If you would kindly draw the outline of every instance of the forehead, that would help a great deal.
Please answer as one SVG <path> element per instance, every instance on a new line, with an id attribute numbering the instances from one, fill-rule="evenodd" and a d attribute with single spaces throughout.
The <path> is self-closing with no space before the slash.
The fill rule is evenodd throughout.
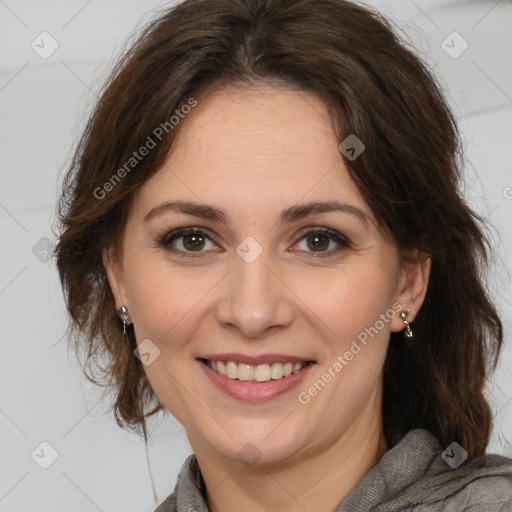
<path id="1" fill-rule="evenodd" d="M 181 149 L 186 149 L 185 144 L 190 144 L 195 150 L 200 149 L 198 156 L 213 154 L 225 165 L 231 161 L 235 162 L 242 161 L 253 169 L 272 170 L 283 163 L 286 169 L 293 162 L 296 166 L 302 157 L 321 159 L 322 154 L 331 159 L 334 154 L 338 158 L 340 153 L 331 151 L 338 145 L 326 106 L 317 96 L 307 92 L 266 86 L 258 88 L 243 88 L 227 87 L 214 91 L 199 101 L 195 110 L 186 118 L 180 135 Z"/>
<path id="2" fill-rule="evenodd" d="M 326 104 L 313 93 L 265 86 L 257 88 L 238 88 L 230 87 L 219 89 L 199 99 L 196 107 L 183 119 L 179 134 L 164 165 L 138 192 L 136 203 L 141 214 L 160 202 L 179 198 L 221 205 L 226 210 L 240 208 L 260 214 L 275 205 L 281 208 L 301 202 L 319 200 L 335 200 L 352 203 L 372 215 L 350 175 L 338 148 L 339 143 Z"/>

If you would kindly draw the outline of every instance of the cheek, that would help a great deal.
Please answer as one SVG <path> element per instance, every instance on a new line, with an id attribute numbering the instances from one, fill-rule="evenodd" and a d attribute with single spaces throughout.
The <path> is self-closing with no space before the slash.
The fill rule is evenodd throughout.
<path id="1" fill-rule="evenodd" d="M 191 320 L 201 308 L 202 302 L 207 295 L 217 284 L 222 287 L 221 275 L 214 271 L 208 272 L 204 271 L 192 272 L 180 271 L 179 267 L 172 267 L 161 255 L 157 258 L 152 254 L 132 258 L 126 265 L 126 274 L 129 278 L 127 288 L 128 299 L 133 312 L 131 316 L 136 327 L 137 340 L 148 337 L 160 345 L 166 344 L 166 340 L 173 340 L 172 346 L 179 346 L 180 339 L 185 336 L 184 329 L 190 328 Z M 197 317 L 193 324 L 197 325 Z"/>
<path id="2" fill-rule="evenodd" d="M 294 284 L 294 292 L 303 302 L 318 318 L 324 326 L 328 338 L 335 344 L 344 344 L 355 338 L 362 332 L 378 323 L 377 328 L 386 332 L 389 328 L 389 321 L 396 313 L 392 307 L 396 291 L 393 272 L 388 268 L 385 272 L 379 264 L 361 265 L 356 262 L 328 273 L 303 274 Z M 384 322 L 384 329 L 379 320 L 386 312 L 388 316 Z"/>
<path id="3" fill-rule="evenodd" d="M 142 336 L 153 338 L 158 341 L 177 321 L 179 313 L 178 308 L 181 303 L 179 300 L 173 301 L 171 297 L 178 297 L 178 288 L 174 289 L 167 281 L 159 279 L 155 279 L 156 276 L 150 272 L 139 276 L 132 280 L 129 292 L 129 298 L 133 311 L 132 318 L 138 332 L 137 340 Z"/>

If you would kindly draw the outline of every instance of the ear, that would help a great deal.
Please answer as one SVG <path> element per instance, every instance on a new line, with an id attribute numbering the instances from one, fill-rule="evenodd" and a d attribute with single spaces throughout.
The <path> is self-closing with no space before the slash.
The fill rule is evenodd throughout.
<path id="1" fill-rule="evenodd" d="M 398 332 L 404 329 L 405 325 L 399 313 L 403 310 L 408 310 L 410 311 L 407 317 L 407 322 L 412 323 L 423 303 L 426 293 L 428 285 L 431 267 L 431 259 L 425 255 L 414 262 L 405 264 L 402 267 L 397 293 L 396 300 L 401 306 L 391 323 L 391 331 Z"/>
<path id="2" fill-rule="evenodd" d="M 116 309 L 120 308 L 121 306 L 125 306 L 129 309 L 128 307 L 122 266 L 117 257 L 113 248 L 111 247 L 103 250 L 103 262 L 108 278 L 111 290 L 114 297 Z"/>

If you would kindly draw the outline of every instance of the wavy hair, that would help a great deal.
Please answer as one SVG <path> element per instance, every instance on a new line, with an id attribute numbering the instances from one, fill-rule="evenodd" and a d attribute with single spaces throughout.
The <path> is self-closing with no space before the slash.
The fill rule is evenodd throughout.
<path id="1" fill-rule="evenodd" d="M 470 209 L 461 193 L 463 158 L 456 122 L 441 89 L 429 69 L 397 34 L 395 28 L 376 11 L 345 0 L 186 0 L 166 10 L 143 29 L 132 46 L 118 60 L 89 119 L 66 174 L 58 207 L 59 238 L 55 253 L 70 320 L 69 331 L 88 378 L 112 391 L 116 421 L 124 428 L 145 431 L 145 418 L 163 409 L 133 351 L 136 346 L 132 327 L 127 332 L 129 343 L 125 341 L 102 259 L 104 248 L 118 249 L 133 194 L 162 166 L 181 126 L 169 126 L 169 119 L 192 98 L 199 99 L 214 87 L 268 84 L 316 93 L 329 107 L 340 142 L 349 134 L 356 134 L 367 148 L 356 160 L 346 162 L 351 175 L 384 231 L 392 234 L 403 262 L 412 260 L 418 251 L 432 260 L 431 273 L 425 301 L 414 321 L 415 342 L 408 348 L 397 333 L 392 333 L 383 373 L 383 423 L 388 446 L 392 446 L 412 428 L 426 428 L 445 445 L 457 440 L 472 457 L 485 452 L 492 426 L 492 413 L 483 393 L 489 372 L 496 366 L 503 339 L 501 320 L 486 288 L 484 277 L 491 250 L 483 219 Z M 110 180 L 148 139 L 157 126 L 167 126 L 155 147 L 115 184 Z"/>

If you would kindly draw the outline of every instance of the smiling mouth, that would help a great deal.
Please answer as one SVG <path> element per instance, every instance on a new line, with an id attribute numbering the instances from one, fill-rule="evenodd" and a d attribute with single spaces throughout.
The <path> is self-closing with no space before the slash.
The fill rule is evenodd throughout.
<path id="1" fill-rule="evenodd" d="M 315 363 L 314 361 L 300 362 L 293 363 L 289 362 L 282 362 L 268 363 L 253 365 L 231 361 L 216 361 L 200 358 L 200 361 L 217 373 L 235 381 L 258 383 L 266 383 L 287 378 L 298 373 L 308 366 Z"/>

